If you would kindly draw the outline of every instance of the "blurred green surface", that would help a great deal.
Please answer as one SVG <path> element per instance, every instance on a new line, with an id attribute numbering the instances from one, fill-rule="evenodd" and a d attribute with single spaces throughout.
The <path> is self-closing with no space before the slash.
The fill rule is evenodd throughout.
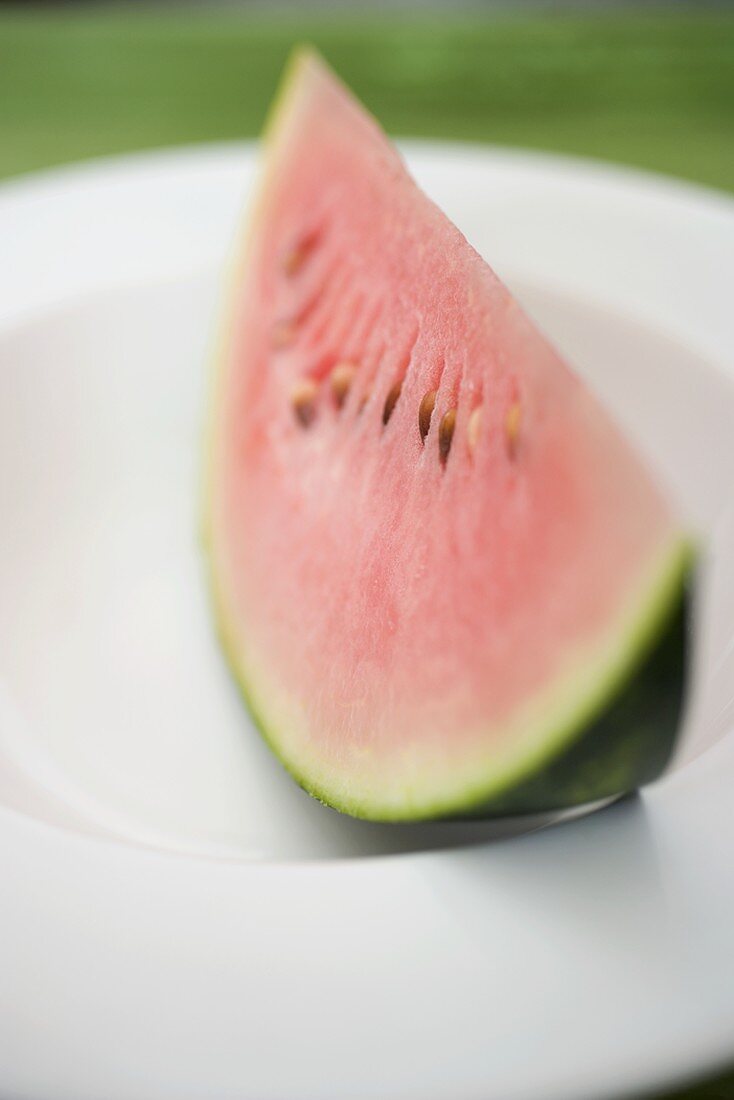
<path id="1" fill-rule="evenodd" d="M 182 10 L 145 11 L 136 6 L 66 14 L 38 8 L 0 10 L 0 176 L 63 161 L 155 145 L 235 138 L 256 133 L 290 44 L 303 38 L 315 41 L 392 132 L 479 140 L 557 150 L 623 161 L 734 190 L 734 10 L 629 12 L 473 19 L 432 15 L 416 18 L 329 22 L 298 16 L 265 19 L 243 13 Z"/>
<path id="2" fill-rule="evenodd" d="M 231 11 L 143 10 L 129 7 L 59 13 L 51 9 L 0 10 L 0 176 L 94 156 L 159 145 L 240 138 L 257 134 L 285 57 L 294 41 L 314 41 L 392 133 L 487 141 L 586 155 L 646 167 L 734 191 L 734 10 L 629 10 L 560 16 L 556 13 L 476 19 L 435 16 L 329 21 L 298 15 L 264 18 Z M 734 1100 L 734 1075 L 674 1095 L 677 1100 Z"/>

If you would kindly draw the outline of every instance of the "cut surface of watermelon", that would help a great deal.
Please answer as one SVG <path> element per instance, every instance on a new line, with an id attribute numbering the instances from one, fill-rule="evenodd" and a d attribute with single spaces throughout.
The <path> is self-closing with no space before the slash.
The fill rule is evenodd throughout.
<path id="1" fill-rule="evenodd" d="M 657 776 L 669 758 L 679 720 L 685 676 L 690 545 L 666 499 L 598 402 L 541 336 L 491 269 L 416 184 L 376 123 L 314 53 L 302 50 L 292 62 L 268 130 L 263 174 L 233 285 L 228 321 L 219 350 L 207 459 L 206 530 L 217 619 L 230 663 L 265 737 L 299 783 L 326 803 L 358 816 L 387 820 L 542 811 L 615 796 Z"/>

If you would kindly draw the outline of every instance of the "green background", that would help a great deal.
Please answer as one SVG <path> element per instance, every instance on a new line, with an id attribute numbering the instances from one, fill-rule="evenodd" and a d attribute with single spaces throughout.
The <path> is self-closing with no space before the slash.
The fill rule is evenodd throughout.
<path id="1" fill-rule="evenodd" d="M 734 191 L 734 10 L 634 11 L 482 17 L 408 16 L 364 20 L 284 15 L 274 18 L 232 11 L 142 10 L 129 7 L 94 10 L 0 9 L 0 177 L 68 161 L 147 147 L 247 137 L 258 132 L 279 71 L 294 41 L 314 41 L 392 133 L 485 141 L 573 153 L 637 165 Z M 734 1097 L 734 1075 L 676 1094 L 676 1100 L 729 1100 Z"/>
<path id="2" fill-rule="evenodd" d="M 453 137 L 557 150 L 628 162 L 734 190 L 734 12 L 580 15 L 478 19 L 428 16 L 357 23 L 282 15 L 266 22 L 238 13 L 119 10 L 54 14 L 42 9 L 0 12 L 0 176 L 59 162 L 142 147 L 240 137 L 257 133 L 279 70 L 293 41 L 314 40 L 393 133 Z"/>

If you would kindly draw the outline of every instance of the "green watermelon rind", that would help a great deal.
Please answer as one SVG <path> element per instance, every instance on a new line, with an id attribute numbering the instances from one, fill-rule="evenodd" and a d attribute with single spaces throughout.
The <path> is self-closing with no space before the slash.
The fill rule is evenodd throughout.
<path id="1" fill-rule="evenodd" d="M 387 821 L 413 821 L 443 817 L 489 817 L 549 811 L 585 804 L 627 793 L 657 777 L 664 770 L 674 747 L 682 706 L 687 667 L 691 585 L 696 554 L 692 543 L 682 536 L 666 554 L 646 595 L 619 634 L 614 654 L 605 661 L 599 675 L 587 677 L 572 701 L 564 700 L 562 720 L 549 717 L 547 725 L 531 750 L 525 749 L 496 767 L 490 762 L 477 767 L 477 778 L 464 786 L 460 794 L 427 798 L 413 788 L 399 806 L 376 797 L 354 798 L 304 775 L 301 767 L 282 750 L 283 739 L 266 719 L 267 706 L 239 656 L 243 649 L 229 620 L 218 580 L 211 535 L 213 482 L 216 472 L 216 413 L 221 402 L 223 353 L 234 313 L 234 296 L 215 357 L 215 373 L 206 444 L 207 461 L 203 499 L 203 538 L 208 556 L 210 586 L 219 638 L 236 682 L 255 723 L 273 753 L 302 788 L 325 805 L 355 817 Z M 267 171 L 276 161 L 275 146 L 286 137 L 281 121 L 289 116 L 290 93 L 300 66 L 308 64 L 313 54 L 307 47 L 295 50 L 265 128 L 266 170 L 257 192 L 261 205 L 267 201 Z M 257 221 L 257 208 L 249 215 L 249 227 L 234 275 L 241 270 L 249 249 L 250 234 Z M 640 732 L 638 714 L 646 713 L 645 728 Z M 230 286 L 237 287 L 240 280 L 233 276 Z"/>
<path id="2" fill-rule="evenodd" d="M 618 643 L 616 660 L 607 662 L 605 673 L 581 693 L 576 708 L 564 722 L 550 728 L 533 751 L 523 752 L 500 770 L 488 762 L 481 775 L 458 796 L 421 800 L 414 789 L 401 807 L 367 798 L 354 799 L 309 778 L 282 749 L 283 738 L 272 728 L 238 657 L 240 647 L 225 611 L 214 568 L 210 569 L 210 581 L 220 642 L 246 706 L 266 743 L 288 772 L 307 793 L 325 805 L 356 818 L 389 822 L 471 817 L 492 818 L 559 810 L 624 795 L 657 778 L 667 765 L 674 748 L 684 700 L 690 629 L 690 602 L 695 556 L 691 542 L 681 540 L 649 601 Z M 648 727 L 640 737 L 637 714 L 645 713 Z"/>

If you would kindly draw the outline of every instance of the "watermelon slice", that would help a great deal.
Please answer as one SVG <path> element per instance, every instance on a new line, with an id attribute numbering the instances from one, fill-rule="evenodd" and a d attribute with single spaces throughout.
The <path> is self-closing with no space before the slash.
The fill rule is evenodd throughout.
<path id="1" fill-rule="evenodd" d="M 495 274 L 409 176 L 401 159 L 375 122 L 315 54 L 302 50 L 291 64 L 267 133 L 264 171 L 247 235 L 218 362 L 208 460 L 206 527 L 216 614 L 226 653 L 254 717 L 272 748 L 302 786 L 325 803 L 356 816 L 384 820 L 544 811 L 619 795 L 659 775 L 671 753 L 683 698 L 690 543 L 648 471 L 595 399 L 533 326 Z"/>

